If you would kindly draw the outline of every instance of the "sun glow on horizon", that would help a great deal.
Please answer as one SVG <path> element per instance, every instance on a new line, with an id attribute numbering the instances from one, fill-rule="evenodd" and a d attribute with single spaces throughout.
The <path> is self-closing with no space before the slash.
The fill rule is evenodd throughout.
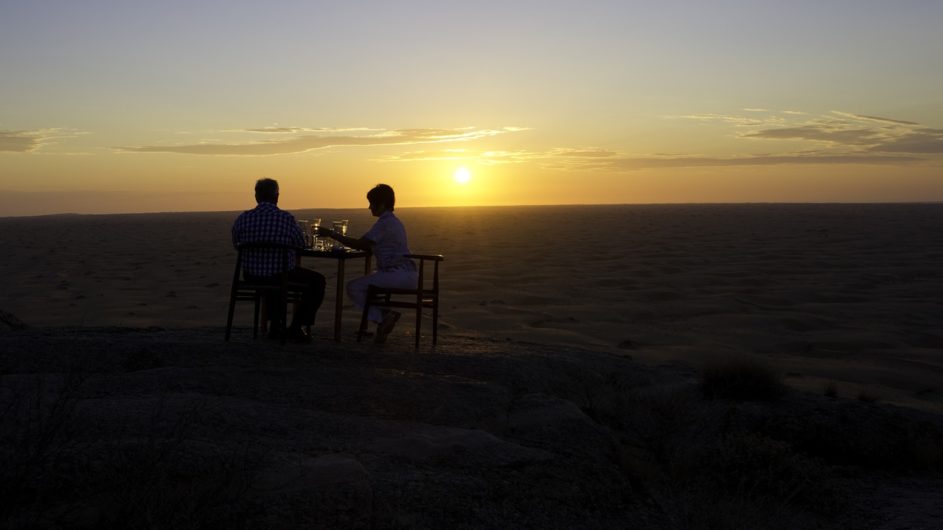
<path id="1" fill-rule="evenodd" d="M 470 170 L 463 166 L 458 168 L 457 168 L 453 174 L 453 178 L 456 183 L 463 185 L 468 184 L 472 178 L 472 174 Z"/>

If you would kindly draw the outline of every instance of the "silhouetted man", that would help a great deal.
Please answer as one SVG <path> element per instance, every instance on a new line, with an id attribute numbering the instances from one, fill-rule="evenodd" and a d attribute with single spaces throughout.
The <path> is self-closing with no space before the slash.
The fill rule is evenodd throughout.
<path id="1" fill-rule="evenodd" d="M 325 289 L 325 278 L 320 273 L 298 266 L 300 261 L 296 251 L 288 250 L 288 262 L 291 269 L 284 273 L 284 254 L 279 251 L 264 249 L 246 249 L 243 253 L 243 269 L 247 280 L 276 282 L 281 280 L 281 274 L 285 274 L 290 282 L 304 285 L 301 300 L 295 307 L 291 324 L 286 330 L 287 338 L 293 341 L 307 342 L 311 339 L 304 327 L 313 325 L 316 313 L 323 300 Z M 295 219 L 291 214 L 278 208 L 279 188 L 277 181 L 267 178 L 256 181 L 255 190 L 256 207 L 239 215 L 232 228 L 232 240 L 234 246 L 244 243 L 276 243 L 290 245 L 299 249 L 304 247 L 304 236 Z M 271 336 L 282 327 L 285 317 L 277 300 L 271 299 L 266 303 L 269 318 L 273 323 Z"/>

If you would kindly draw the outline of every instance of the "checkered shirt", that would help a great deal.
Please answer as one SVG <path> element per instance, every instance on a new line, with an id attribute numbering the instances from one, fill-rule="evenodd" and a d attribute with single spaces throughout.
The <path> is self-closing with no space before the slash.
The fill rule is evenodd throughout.
<path id="1" fill-rule="evenodd" d="M 291 214 L 280 209 L 274 204 L 262 201 L 258 206 L 239 215 L 232 228 L 232 240 L 234 246 L 243 243 L 256 243 L 267 242 L 291 245 L 300 248 L 304 248 L 304 237 L 295 219 Z M 296 263 L 296 252 L 288 251 L 287 264 L 281 264 L 282 251 L 275 249 L 248 249 L 243 252 L 243 267 L 245 274 L 261 277 L 269 277 L 294 268 Z"/>

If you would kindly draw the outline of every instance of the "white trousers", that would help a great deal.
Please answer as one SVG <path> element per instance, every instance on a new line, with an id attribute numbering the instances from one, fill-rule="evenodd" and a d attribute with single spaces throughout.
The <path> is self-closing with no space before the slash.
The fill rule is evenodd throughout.
<path id="1" fill-rule="evenodd" d="M 368 286 L 373 285 L 380 287 L 393 288 L 416 289 L 418 280 L 418 273 L 414 270 L 396 270 L 392 271 L 376 271 L 363 277 L 352 280 L 347 283 L 346 290 L 348 295 L 355 305 L 362 310 L 366 301 Z M 371 307 L 367 317 L 370 321 L 378 323 L 383 320 L 383 314 L 380 308 Z"/>

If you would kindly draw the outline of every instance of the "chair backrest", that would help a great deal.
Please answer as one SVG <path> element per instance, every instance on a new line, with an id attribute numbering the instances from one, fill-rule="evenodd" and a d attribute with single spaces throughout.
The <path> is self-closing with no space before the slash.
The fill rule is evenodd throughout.
<path id="1" fill-rule="evenodd" d="M 437 254 L 407 254 L 406 258 L 414 259 L 419 261 L 418 274 L 418 282 L 417 289 L 421 291 L 427 291 L 425 284 L 425 265 L 428 260 L 433 264 L 433 276 L 431 292 L 437 296 L 439 289 L 439 263 L 444 261 L 444 256 Z"/>
<path id="2" fill-rule="evenodd" d="M 233 279 L 233 286 L 239 281 L 242 270 L 244 266 L 244 260 L 248 252 L 257 251 L 278 253 L 281 265 L 280 272 L 285 272 L 295 267 L 290 258 L 290 251 L 298 250 L 295 246 L 282 243 L 270 242 L 247 242 L 236 245 L 237 255 Z"/>

